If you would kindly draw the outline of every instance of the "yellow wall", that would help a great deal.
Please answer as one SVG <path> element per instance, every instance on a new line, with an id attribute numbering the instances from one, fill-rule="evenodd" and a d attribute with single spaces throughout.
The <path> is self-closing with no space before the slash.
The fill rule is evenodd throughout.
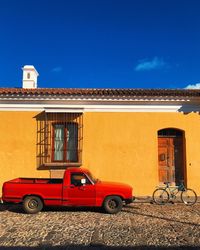
<path id="1" fill-rule="evenodd" d="M 38 171 L 36 161 L 36 137 L 37 127 L 36 119 L 34 118 L 37 113 L 33 112 L 0 112 L 0 189 L 4 181 L 13 179 L 19 177 L 49 177 L 49 172 L 45 171 Z"/>
<path id="2" fill-rule="evenodd" d="M 192 113 L 187 115 L 180 113 L 86 113 L 84 116 L 84 129 L 83 160 L 84 166 L 92 170 L 96 176 L 106 180 L 120 181 L 128 183 L 133 186 L 135 195 L 151 195 L 153 190 L 158 183 L 158 156 L 157 133 L 158 130 L 171 127 L 181 129 L 185 131 L 186 147 L 186 157 L 187 179 L 188 187 L 193 187 L 198 194 L 200 187 L 200 126 L 200 115 Z"/>
<path id="3" fill-rule="evenodd" d="M 90 169 L 98 178 L 106 180 L 117 181 L 128 183 L 133 186 L 135 195 L 151 195 L 153 190 L 158 183 L 157 140 L 157 131 L 164 128 L 174 127 L 185 131 L 186 143 L 186 158 L 187 178 L 188 186 L 195 189 L 198 195 L 200 188 L 200 156 L 199 152 L 200 146 L 200 116 L 196 113 L 185 114 L 179 113 L 106 113 L 85 113 L 83 122 L 84 128 L 83 133 L 83 166 Z M 0 117 L 0 187 L 3 182 L 20 176 L 27 177 L 50 177 L 50 170 L 37 170 L 36 157 L 36 118 L 37 112 L 11 112 L 1 111 Z"/>

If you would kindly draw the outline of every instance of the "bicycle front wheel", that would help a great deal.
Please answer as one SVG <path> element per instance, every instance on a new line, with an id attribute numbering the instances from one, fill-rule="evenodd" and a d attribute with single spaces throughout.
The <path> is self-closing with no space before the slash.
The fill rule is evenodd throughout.
<path id="1" fill-rule="evenodd" d="M 162 205 L 168 202 L 169 200 L 169 195 L 168 193 L 165 189 L 159 188 L 157 189 L 153 192 L 153 200 L 156 204 L 161 205 Z"/>
<path id="2" fill-rule="evenodd" d="M 197 195 L 195 191 L 191 189 L 185 189 L 185 190 L 181 192 L 181 198 L 182 202 L 186 205 L 192 205 L 196 203 L 197 199 Z"/>

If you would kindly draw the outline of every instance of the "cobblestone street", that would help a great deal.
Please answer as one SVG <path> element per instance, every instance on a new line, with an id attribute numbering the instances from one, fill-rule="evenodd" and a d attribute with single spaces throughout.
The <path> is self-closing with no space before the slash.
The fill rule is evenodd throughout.
<path id="1" fill-rule="evenodd" d="M 10 206 L 0 205 L 0 249 L 6 250 L 11 249 L 51 249 L 55 250 L 60 249 L 84 249 L 82 250 L 91 249 L 120 249 L 124 250 L 131 249 L 200 249 L 200 203 L 190 207 L 180 204 L 171 204 L 163 206 L 148 204 L 137 203 L 123 208 L 122 212 L 116 215 L 105 214 L 100 211 L 92 209 L 48 208 L 46 210 L 34 215 L 30 215 L 24 214 L 21 206 Z"/>

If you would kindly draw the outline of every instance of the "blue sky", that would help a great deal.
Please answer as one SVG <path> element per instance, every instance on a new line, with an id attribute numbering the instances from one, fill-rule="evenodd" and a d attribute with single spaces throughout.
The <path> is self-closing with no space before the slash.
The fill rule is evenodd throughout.
<path id="1" fill-rule="evenodd" d="M 0 0 L 0 87 L 21 87 L 22 69 L 24 65 L 34 65 L 40 75 L 38 81 L 39 87 L 100 88 L 184 88 L 189 85 L 193 88 L 195 86 L 200 87 L 200 49 L 200 0 L 70 0 Z"/>

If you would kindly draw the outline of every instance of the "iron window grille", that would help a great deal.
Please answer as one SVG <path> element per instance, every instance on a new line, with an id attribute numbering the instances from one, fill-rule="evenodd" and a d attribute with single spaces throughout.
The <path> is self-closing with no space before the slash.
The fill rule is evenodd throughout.
<path id="1" fill-rule="evenodd" d="M 82 161 L 82 152 L 83 130 L 83 117 L 82 113 L 46 113 L 44 112 L 38 116 L 37 123 L 37 163 L 38 167 L 45 166 L 60 166 L 81 165 Z"/>

